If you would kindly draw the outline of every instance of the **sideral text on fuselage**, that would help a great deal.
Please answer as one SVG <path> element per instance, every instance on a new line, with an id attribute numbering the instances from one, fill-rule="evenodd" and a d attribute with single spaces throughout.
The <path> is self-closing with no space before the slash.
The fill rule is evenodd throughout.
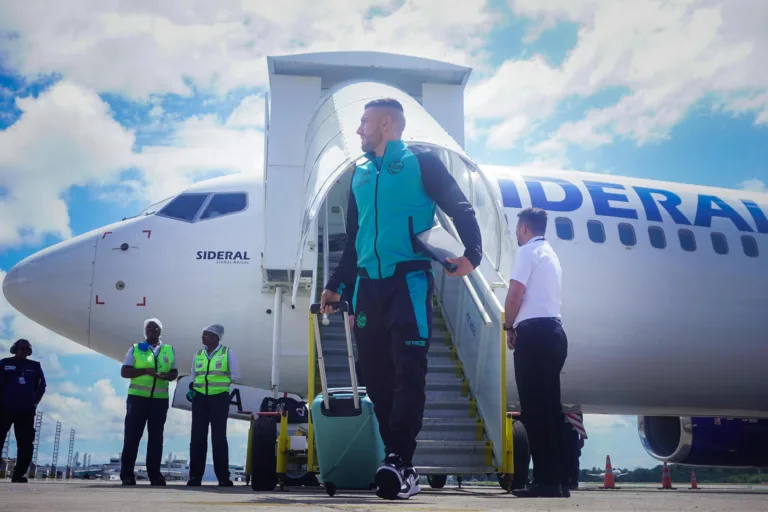
<path id="1" fill-rule="evenodd" d="M 683 202 L 679 195 L 669 190 L 636 186 L 630 186 L 632 190 L 641 203 L 647 221 L 663 222 L 662 211 L 666 212 L 676 224 L 710 228 L 714 217 L 729 219 L 741 232 L 768 234 L 768 216 L 753 200 L 741 199 L 741 203 L 751 216 L 752 224 L 730 204 L 719 197 L 709 194 L 698 194 L 694 219 L 689 218 L 679 209 Z M 576 211 L 584 205 L 584 192 L 572 182 L 561 178 L 545 177 L 523 177 L 533 207 L 556 212 L 569 212 Z M 586 188 L 593 204 L 595 215 L 636 220 L 640 218 L 637 209 L 615 203 L 629 203 L 629 189 L 623 185 L 615 183 L 591 181 L 580 181 Z M 510 179 L 500 178 L 499 182 L 504 208 L 523 208 L 517 183 Z M 551 183 L 560 187 L 564 193 L 564 199 L 554 200 L 547 196 L 543 183 Z"/>
<path id="2" fill-rule="evenodd" d="M 248 255 L 247 251 L 197 251 L 196 256 L 196 260 L 213 260 L 218 263 L 233 264 L 249 264 L 250 259 Z"/>

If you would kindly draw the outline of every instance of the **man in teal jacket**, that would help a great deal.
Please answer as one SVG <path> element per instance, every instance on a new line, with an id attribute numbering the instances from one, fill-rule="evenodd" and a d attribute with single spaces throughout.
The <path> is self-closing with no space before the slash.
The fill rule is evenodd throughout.
<path id="1" fill-rule="evenodd" d="M 481 234 L 472 207 L 449 172 L 434 153 L 410 147 L 401 139 L 406 122 L 401 104 L 392 98 L 371 101 L 366 105 L 358 132 L 368 161 L 355 168 L 347 213 L 347 242 L 341 259 L 321 296 L 321 312 L 332 313 L 329 303 L 337 302 L 353 282 L 352 307 L 355 317 L 355 332 L 361 373 L 376 414 L 387 455 L 376 475 L 379 496 L 386 499 L 407 498 L 420 491 L 412 460 L 423 419 L 428 348 L 430 343 L 434 281 L 430 257 L 414 245 L 412 235 L 432 228 L 437 205 L 452 218 L 466 251 L 452 262 L 458 267 L 452 275 L 465 276 L 471 272 L 482 260 Z"/>

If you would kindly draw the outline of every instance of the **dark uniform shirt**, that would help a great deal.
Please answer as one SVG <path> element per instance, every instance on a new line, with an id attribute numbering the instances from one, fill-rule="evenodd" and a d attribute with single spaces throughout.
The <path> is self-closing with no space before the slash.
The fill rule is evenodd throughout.
<path id="1" fill-rule="evenodd" d="M 39 362 L 27 359 L 21 360 L 12 357 L 0 360 L 0 405 L 7 410 L 18 411 L 32 410 L 40 401 L 45 393 L 46 383 L 43 370 Z"/>

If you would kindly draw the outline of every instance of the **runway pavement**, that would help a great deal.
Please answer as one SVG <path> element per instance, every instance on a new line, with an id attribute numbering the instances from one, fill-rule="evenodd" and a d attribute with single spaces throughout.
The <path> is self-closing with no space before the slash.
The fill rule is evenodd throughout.
<path id="1" fill-rule="evenodd" d="M 406 501 L 384 501 L 370 492 L 339 492 L 331 498 L 321 488 L 293 488 L 285 492 L 256 493 L 240 482 L 233 488 L 221 489 L 214 485 L 192 488 L 172 483 L 164 488 L 153 488 L 143 482 L 135 487 L 121 487 L 120 482 L 98 481 L 31 481 L 27 484 L 14 484 L 6 480 L 0 482 L 0 511 L 29 512 L 71 511 L 86 512 L 135 512 L 140 511 L 167 512 L 269 510 L 342 510 L 445 511 L 460 510 L 464 512 L 495 510 L 543 511 L 547 510 L 591 512 L 690 510 L 698 512 L 719 511 L 768 511 L 768 486 L 708 486 L 701 484 L 698 491 L 688 490 L 686 484 L 675 491 L 662 491 L 651 485 L 626 485 L 617 490 L 598 490 L 596 486 L 573 492 L 571 499 L 519 499 L 496 487 L 449 487 L 439 490 L 425 488 L 421 494 Z"/>

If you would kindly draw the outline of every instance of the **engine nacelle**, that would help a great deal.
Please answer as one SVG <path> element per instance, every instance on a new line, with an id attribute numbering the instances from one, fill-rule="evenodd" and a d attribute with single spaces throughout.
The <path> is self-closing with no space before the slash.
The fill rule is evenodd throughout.
<path id="1" fill-rule="evenodd" d="M 739 467 L 768 467 L 768 419 L 732 418 L 684 417 L 665 417 L 643 416 L 638 418 L 638 430 L 643 447 L 652 457 L 665 462 L 704 466 Z"/>

